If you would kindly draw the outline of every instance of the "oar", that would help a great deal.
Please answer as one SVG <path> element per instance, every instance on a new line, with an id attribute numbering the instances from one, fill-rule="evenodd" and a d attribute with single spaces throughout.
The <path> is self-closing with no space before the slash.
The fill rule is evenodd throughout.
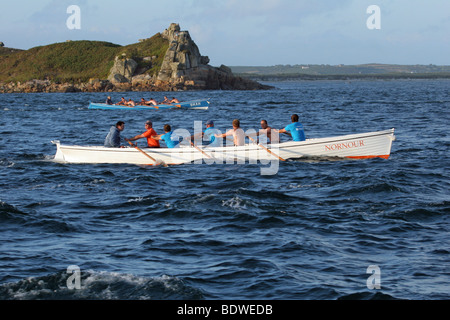
<path id="1" fill-rule="evenodd" d="M 204 152 L 204 151 L 199 148 L 191 141 L 190 140 L 191 145 L 199 151 L 208 158 L 212 159 L 211 158 L 211 156 L 210 156 Z"/>
<path id="2" fill-rule="evenodd" d="M 155 164 L 155 165 L 159 165 L 160 164 L 164 166 L 165 167 L 167 167 L 167 163 L 166 165 L 165 162 L 161 161 L 158 161 L 149 155 L 141 149 L 136 145 L 134 144 L 130 141 L 128 141 L 130 145 L 134 147 L 139 151 L 152 160 Z"/>
<path id="3" fill-rule="evenodd" d="M 280 160 L 282 161 L 286 161 L 286 160 L 277 155 L 262 145 L 255 142 L 254 138 L 253 140 L 249 135 L 248 138 L 254 142 L 259 146 L 264 149 L 269 153 L 276 157 Z"/>

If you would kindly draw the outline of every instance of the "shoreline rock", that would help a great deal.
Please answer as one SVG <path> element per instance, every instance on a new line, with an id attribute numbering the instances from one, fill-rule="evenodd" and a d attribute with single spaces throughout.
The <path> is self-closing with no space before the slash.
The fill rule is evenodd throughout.
<path id="1" fill-rule="evenodd" d="M 132 82 L 111 82 L 108 80 L 95 79 L 85 83 L 59 83 L 48 80 L 41 80 L 37 79 L 28 81 L 24 83 L 18 82 L 0 83 L 0 93 L 61 93 L 84 92 L 158 92 L 185 91 L 222 90 L 267 90 L 273 88 L 247 79 L 236 77 L 228 78 L 226 74 L 219 75 L 222 79 L 217 78 L 217 73 L 208 76 L 209 81 L 193 80 L 189 80 L 178 82 L 158 80 L 153 78 L 149 79 L 133 77 Z"/>

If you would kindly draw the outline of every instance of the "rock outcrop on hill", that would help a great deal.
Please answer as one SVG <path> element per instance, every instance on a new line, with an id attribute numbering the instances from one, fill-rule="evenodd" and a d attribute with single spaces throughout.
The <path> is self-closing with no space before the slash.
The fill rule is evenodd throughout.
<path id="1" fill-rule="evenodd" d="M 172 23 L 169 28 L 162 33 L 162 36 L 169 41 L 169 48 L 166 53 L 161 69 L 156 80 L 163 82 L 167 82 L 173 85 L 177 88 L 204 89 L 241 90 L 247 90 L 266 89 L 269 88 L 256 82 L 238 77 L 233 75 L 230 68 L 223 66 L 216 68 L 209 65 L 210 59 L 206 56 L 202 56 L 198 47 L 192 39 L 188 31 L 181 31 L 178 24 Z"/>
<path id="2" fill-rule="evenodd" d="M 124 54 L 115 57 L 114 63 L 110 71 L 107 79 L 91 79 L 86 83 L 75 81 L 71 83 L 60 83 L 47 79 L 36 79 L 23 82 L 14 82 L 0 83 L 0 92 L 113 92 L 136 91 L 168 91 L 191 90 L 251 90 L 270 89 L 271 87 L 263 85 L 255 81 L 235 76 L 228 67 L 222 65 L 218 68 L 209 65 L 209 57 L 201 55 L 198 47 L 192 39 L 188 31 L 181 31 L 179 24 L 173 23 L 160 35 L 169 42 L 169 47 L 166 52 L 159 72 L 152 76 L 146 73 L 147 68 L 140 68 L 138 62 Z M 137 57 L 138 60 L 146 61 L 148 65 L 156 57 Z"/>
<path id="3" fill-rule="evenodd" d="M 107 80 L 113 83 L 122 83 L 131 82 L 132 77 L 138 65 L 138 63 L 132 59 L 125 56 L 116 56 L 113 67 L 111 69 Z"/>

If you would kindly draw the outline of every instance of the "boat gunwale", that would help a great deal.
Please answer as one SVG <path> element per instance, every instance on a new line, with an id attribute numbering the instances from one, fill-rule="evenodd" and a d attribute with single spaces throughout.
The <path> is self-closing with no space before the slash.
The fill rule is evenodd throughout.
<path id="1" fill-rule="evenodd" d="M 370 132 L 358 134 L 353 134 L 341 136 L 321 138 L 317 138 L 309 139 L 300 142 L 290 141 L 278 144 L 278 145 L 285 144 L 291 144 L 289 145 L 284 145 L 282 149 L 293 148 L 300 146 L 308 146 L 320 144 L 325 144 L 332 143 L 338 141 L 346 141 L 358 139 L 375 137 L 382 136 L 387 136 L 394 135 L 394 128 L 389 130 Z M 320 139 L 322 141 L 316 141 Z M 303 143 L 307 141 L 309 143 Z"/>

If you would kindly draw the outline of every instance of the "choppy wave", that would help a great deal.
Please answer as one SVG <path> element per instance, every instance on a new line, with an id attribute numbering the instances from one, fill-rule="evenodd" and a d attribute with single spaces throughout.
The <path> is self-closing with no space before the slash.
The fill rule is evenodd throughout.
<path id="1" fill-rule="evenodd" d="M 11 222 L 17 222 L 22 223 L 26 221 L 26 218 L 27 214 L 14 206 L 2 201 L 0 201 L 0 223 Z"/>
<path id="2" fill-rule="evenodd" d="M 157 277 L 140 277 L 128 274 L 124 274 L 108 272 L 100 272 L 86 271 L 80 273 L 80 278 L 79 287 L 77 287 L 74 278 L 70 278 L 73 273 L 59 272 L 45 276 L 28 278 L 15 283 L 8 283 L 0 285 L 0 300 L 117 300 L 196 300 L 204 298 L 201 290 L 192 287 L 188 285 L 182 280 L 172 276 L 164 275 Z"/>

